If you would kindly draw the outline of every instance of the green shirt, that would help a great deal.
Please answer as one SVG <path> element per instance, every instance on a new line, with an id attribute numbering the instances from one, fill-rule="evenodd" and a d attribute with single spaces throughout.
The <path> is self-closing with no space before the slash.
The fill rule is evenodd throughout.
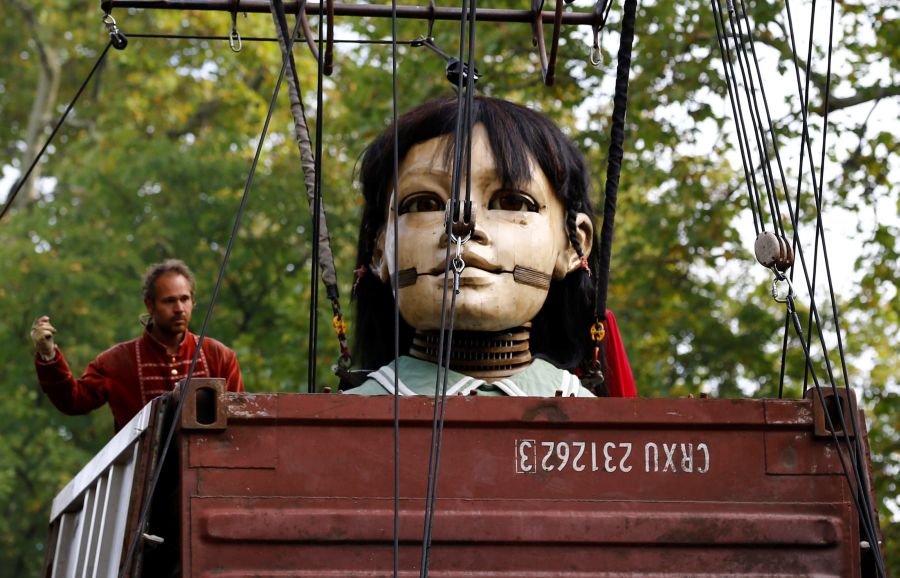
<path id="1" fill-rule="evenodd" d="M 521 396 L 534 397 L 554 397 L 559 391 L 563 397 L 594 397 L 580 382 L 574 374 L 559 368 L 542 359 L 534 359 L 527 368 L 509 377 L 489 382 L 450 370 L 447 377 L 447 395 Z M 394 368 L 396 364 L 399 372 L 398 385 L 400 396 L 434 395 L 437 372 L 437 364 L 407 356 L 401 357 L 370 374 L 368 379 L 360 386 L 344 393 L 358 395 L 394 395 Z"/>

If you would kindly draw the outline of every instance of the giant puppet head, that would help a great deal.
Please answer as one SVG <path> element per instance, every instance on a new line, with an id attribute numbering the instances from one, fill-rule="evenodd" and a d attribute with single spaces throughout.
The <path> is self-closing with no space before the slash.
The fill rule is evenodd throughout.
<path id="1" fill-rule="evenodd" d="M 582 265 L 584 255 L 592 265 L 596 260 L 593 212 L 590 205 L 588 172 L 582 156 L 560 129 L 544 115 L 507 101 L 476 96 L 472 110 L 471 176 L 461 172 L 460 198 L 465 198 L 467 181 L 475 224 L 470 237 L 462 247 L 463 269 L 455 306 L 454 329 L 469 332 L 495 332 L 531 324 L 531 352 L 549 359 L 559 367 L 573 368 L 587 356 L 594 295 L 588 271 Z M 458 106 L 456 98 L 440 98 L 423 104 L 397 119 L 398 189 L 394 191 L 394 127 L 389 127 L 368 147 L 361 162 L 360 177 L 366 204 L 359 234 L 358 263 L 367 273 L 358 282 L 357 352 L 363 367 L 376 368 L 394 359 L 394 306 L 400 304 L 400 353 L 407 353 L 414 333 L 435 330 L 441 326 L 448 237 L 445 232 L 445 213 L 451 194 Z M 395 301 L 390 278 L 399 275 L 400 293 Z M 395 237 L 394 205 L 399 213 Z"/>

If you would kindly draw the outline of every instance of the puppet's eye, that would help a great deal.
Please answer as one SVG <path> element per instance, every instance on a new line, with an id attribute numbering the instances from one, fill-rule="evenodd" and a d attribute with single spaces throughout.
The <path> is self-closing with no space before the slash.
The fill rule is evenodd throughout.
<path id="1" fill-rule="evenodd" d="M 444 201 L 438 194 L 431 192 L 419 192 L 406 197 L 401 203 L 399 207 L 399 214 L 425 212 L 444 211 L 445 207 Z"/>
<path id="2" fill-rule="evenodd" d="M 530 196 L 520 191 L 515 191 L 503 190 L 496 193 L 491 199 L 489 205 L 489 209 L 522 212 L 539 212 L 539 207 L 536 201 Z"/>

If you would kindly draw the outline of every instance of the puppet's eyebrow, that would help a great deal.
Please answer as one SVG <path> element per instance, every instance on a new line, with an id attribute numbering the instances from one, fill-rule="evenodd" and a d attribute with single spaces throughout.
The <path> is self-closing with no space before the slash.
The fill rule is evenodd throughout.
<path id="1" fill-rule="evenodd" d="M 426 166 L 415 166 L 401 172 L 400 177 L 401 179 L 408 176 L 433 176 L 445 178 L 450 178 L 451 172 L 449 169 L 439 168 L 432 165 Z"/>

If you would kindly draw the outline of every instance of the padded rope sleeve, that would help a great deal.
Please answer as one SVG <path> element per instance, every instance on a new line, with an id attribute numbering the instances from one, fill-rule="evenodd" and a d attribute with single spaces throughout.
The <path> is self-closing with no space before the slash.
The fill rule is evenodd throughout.
<path id="1" fill-rule="evenodd" d="M 627 107 L 627 97 L 636 12 L 637 0 L 625 0 L 619 51 L 610 144 L 608 156 L 607 178 L 605 190 L 604 215 L 600 238 L 600 260 L 597 277 L 595 308 L 595 318 L 599 320 L 605 319 L 612 245 L 619 179 L 623 154 L 625 116 Z"/>
<path id="2" fill-rule="evenodd" d="M 287 55 L 289 59 L 288 90 L 291 111 L 294 121 L 296 139 L 301 159 L 310 212 L 315 213 L 314 201 L 316 194 L 316 164 L 304 107 L 301 96 L 295 61 L 292 53 Z M 318 216 L 319 224 L 318 246 L 319 260 L 323 280 L 329 295 L 337 295 L 337 278 L 325 213 L 324 200 L 320 199 Z M 283 54 L 287 51 L 288 31 L 283 3 L 272 2 L 272 12 L 275 28 Z M 302 2 L 301 9 L 306 5 Z"/>

